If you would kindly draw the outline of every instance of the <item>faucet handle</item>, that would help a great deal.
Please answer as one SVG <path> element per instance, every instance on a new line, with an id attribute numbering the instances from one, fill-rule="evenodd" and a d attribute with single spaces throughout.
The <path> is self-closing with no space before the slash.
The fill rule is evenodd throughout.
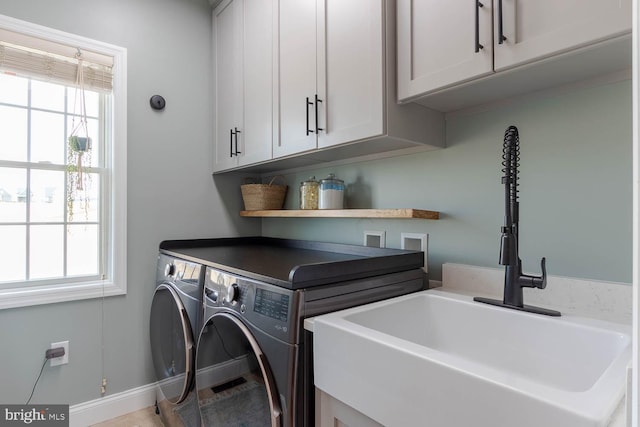
<path id="1" fill-rule="evenodd" d="M 534 276 L 522 274 L 520 277 L 522 286 L 543 289 L 545 289 L 547 284 L 546 259 L 544 256 L 541 260 L 541 264 L 542 276 Z"/>
<path id="2" fill-rule="evenodd" d="M 544 256 L 541 260 L 541 267 L 542 275 L 538 278 L 534 278 L 534 284 L 537 288 L 544 289 L 546 288 L 547 282 L 546 261 L 545 257 Z"/>

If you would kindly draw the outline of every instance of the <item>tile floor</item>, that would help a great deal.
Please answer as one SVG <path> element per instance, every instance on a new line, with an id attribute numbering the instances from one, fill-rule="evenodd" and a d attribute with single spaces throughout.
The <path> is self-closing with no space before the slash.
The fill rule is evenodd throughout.
<path id="1" fill-rule="evenodd" d="M 159 416 L 155 414 L 155 407 L 152 406 L 147 408 L 127 414 L 121 416 L 92 426 L 93 427 L 165 427 Z"/>

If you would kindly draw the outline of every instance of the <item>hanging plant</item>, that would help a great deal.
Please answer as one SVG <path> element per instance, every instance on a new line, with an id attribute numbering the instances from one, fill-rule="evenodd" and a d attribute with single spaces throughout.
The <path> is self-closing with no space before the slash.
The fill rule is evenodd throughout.
<path id="1" fill-rule="evenodd" d="M 73 220 L 74 208 L 74 201 L 79 200 L 80 191 L 84 193 L 81 202 L 86 216 L 88 216 L 89 206 L 89 198 L 86 192 L 90 186 L 90 176 L 86 171 L 86 167 L 82 164 L 91 165 L 91 139 L 88 134 L 86 107 L 84 85 L 84 71 L 81 53 L 79 49 L 76 55 L 78 62 L 72 121 L 72 130 L 67 140 L 67 210 L 69 221 Z"/>

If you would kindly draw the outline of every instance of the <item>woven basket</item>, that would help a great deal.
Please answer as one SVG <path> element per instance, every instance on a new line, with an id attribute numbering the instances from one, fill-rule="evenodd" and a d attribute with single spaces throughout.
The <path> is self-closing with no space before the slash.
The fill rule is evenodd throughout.
<path id="1" fill-rule="evenodd" d="M 269 184 L 257 184 L 253 183 L 241 185 L 241 191 L 245 207 L 245 210 L 277 210 L 282 209 L 287 189 L 287 185 L 280 185 L 274 184 L 275 178 L 281 178 L 284 182 L 284 177 L 280 175 L 273 177 Z"/>

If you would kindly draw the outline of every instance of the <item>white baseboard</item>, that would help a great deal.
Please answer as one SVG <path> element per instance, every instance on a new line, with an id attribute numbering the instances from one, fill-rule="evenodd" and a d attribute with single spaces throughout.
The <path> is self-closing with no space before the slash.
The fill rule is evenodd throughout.
<path id="1" fill-rule="evenodd" d="M 71 406 L 69 411 L 70 427 L 85 427 L 154 405 L 157 393 L 157 383 L 153 383 L 101 398 Z"/>
<path id="2" fill-rule="evenodd" d="M 155 404 L 156 400 L 164 399 L 159 389 L 159 383 L 156 382 L 129 390 L 75 405 L 70 406 L 70 427 L 85 427 L 118 417 L 136 411 L 146 408 Z M 248 362 L 246 358 L 242 358 L 202 369 L 198 371 L 198 383 L 213 386 L 238 377 L 242 372 L 246 372 Z M 182 380 L 176 381 L 169 378 L 162 383 L 163 390 L 171 389 L 172 386 L 176 387 L 176 394 L 181 390 Z"/>

